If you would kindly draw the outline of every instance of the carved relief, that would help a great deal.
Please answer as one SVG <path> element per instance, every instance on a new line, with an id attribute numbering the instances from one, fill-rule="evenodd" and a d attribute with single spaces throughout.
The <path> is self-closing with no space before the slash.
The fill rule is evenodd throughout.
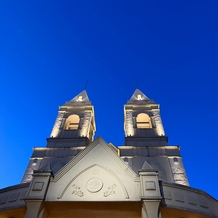
<path id="1" fill-rule="evenodd" d="M 96 175 L 100 172 L 96 169 L 94 169 L 92 173 L 94 175 Z"/>
<path id="2" fill-rule="evenodd" d="M 80 136 L 88 136 L 89 133 L 88 133 L 91 122 L 91 112 L 86 112 L 85 111 L 84 116 L 82 123 L 81 129 Z"/>
<path id="3" fill-rule="evenodd" d="M 153 111 L 154 120 L 156 127 L 157 134 L 160 136 L 163 135 L 165 135 L 163 127 L 162 122 L 159 111 Z"/>
<path id="4" fill-rule="evenodd" d="M 82 191 L 81 192 L 80 187 L 74 184 L 72 186 L 73 190 L 72 194 L 76 195 L 80 197 L 82 197 L 84 195 Z"/>
<path id="5" fill-rule="evenodd" d="M 109 186 L 107 191 L 105 192 L 104 193 L 104 197 L 109 197 L 107 196 L 111 195 L 115 194 L 115 190 L 114 190 L 116 186 L 116 184 L 111 185 L 113 186 Z"/>
<path id="6" fill-rule="evenodd" d="M 52 130 L 52 132 L 50 136 L 51 137 L 56 137 L 58 134 L 62 121 L 64 114 L 63 112 L 59 112 L 59 113 L 56 119 L 54 126 Z"/>
<path id="7" fill-rule="evenodd" d="M 91 179 L 87 182 L 86 187 L 88 191 L 93 193 L 98 192 L 102 189 L 103 185 L 103 183 L 100 179 L 96 178 L 93 178 Z"/>
<path id="8" fill-rule="evenodd" d="M 146 190 L 156 190 L 155 182 L 153 181 L 147 181 L 146 180 L 145 185 Z"/>
<path id="9" fill-rule="evenodd" d="M 175 183 L 184 185 L 188 185 L 188 182 L 185 171 L 183 168 L 172 167 L 172 170 Z"/>
<path id="10" fill-rule="evenodd" d="M 128 111 L 126 113 L 126 126 L 125 124 L 126 134 L 128 136 L 133 136 L 134 134 L 133 125 L 133 121 L 132 112 Z"/>

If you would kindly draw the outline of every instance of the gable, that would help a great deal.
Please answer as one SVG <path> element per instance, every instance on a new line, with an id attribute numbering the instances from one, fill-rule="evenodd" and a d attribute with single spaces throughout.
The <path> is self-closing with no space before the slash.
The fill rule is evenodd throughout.
<path id="1" fill-rule="evenodd" d="M 124 163 L 124 162 L 116 153 L 103 139 L 99 137 L 80 153 L 57 173 L 51 181 L 49 187 L 46 198 L 47 201 L 113 201 L 140 200 L 140 187 L 139 176 L 136 175 L 129 166 Z"/>

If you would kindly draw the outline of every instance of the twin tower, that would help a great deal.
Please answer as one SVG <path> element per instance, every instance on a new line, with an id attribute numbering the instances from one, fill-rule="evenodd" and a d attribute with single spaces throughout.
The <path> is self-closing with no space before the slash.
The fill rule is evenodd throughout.
<path id="1" fill-rule="evenodd" d="M 189 185 L 183 164 L 179 146 L 167 146 L 168 139 L 165 135 L 160 114 L 160 106 L 150 99 L 137 88 L 131 98 L 124 107 L 124 119 L 125 145 L 117 147 L 110 143 L 108 146 L 113 149 L 117 156 L 120 158 L 137 174 L 146 167 L 158 171 L 158 176 L 159 180 L 171 182 L 185 185 Z M 62 169 L 65 165 L 79 154 L 83 150 L 89 146 L 94 141 L 94 136 L 96 128 L 94 112 L 94 108 L 85 90 L 84 90 L 70 101 L 60 106 L 56 120 L 50 136 L 47 140 L 47 147 L 42 147 L 34 148 L 34 150 L 23 178 L 22 183 L 30 182 L 32 179 L 33 170 L 51 170 L 55 174 Z"/>

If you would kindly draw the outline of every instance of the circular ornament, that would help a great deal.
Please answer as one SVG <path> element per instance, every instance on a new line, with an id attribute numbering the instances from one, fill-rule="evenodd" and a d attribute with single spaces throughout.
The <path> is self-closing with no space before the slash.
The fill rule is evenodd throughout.
<path id="1" fill-rule="evenodd" d="M 101 190 L 103 186 L 103 182 L 99 179 L 97 178 L 93 178 L 91 179 L 87 182 L 86 187 L 88 191 L 93 193 L 97 192 Z"/>

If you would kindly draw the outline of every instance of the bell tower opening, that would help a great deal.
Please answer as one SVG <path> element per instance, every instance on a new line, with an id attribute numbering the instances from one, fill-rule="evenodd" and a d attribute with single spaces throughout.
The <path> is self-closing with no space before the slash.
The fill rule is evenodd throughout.
<path id="1" fill-rule="evenodd" d="M 65 126 L 65 130 L 77 130 L 79 126 L 80 119 L 78 115 L 74 114 L 72 115 L 71 115 L 67 118 Z"/>
<path id="2" fill-rule="evenodd" d="M 151 121 L 150 117 L 146 114 L 144 113 L 140 113 L 136 118 L 136 124 L 137 128 L 144 129 L 148 128 L 152 128 Z"/>

